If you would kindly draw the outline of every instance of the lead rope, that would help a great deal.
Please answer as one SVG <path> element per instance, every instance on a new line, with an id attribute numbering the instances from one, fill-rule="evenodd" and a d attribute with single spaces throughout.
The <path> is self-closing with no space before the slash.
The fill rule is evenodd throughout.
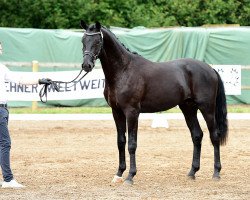
<path id="1" fill-rule="evenodd" d="M 76 78 L 75 78 L 71 81 L 67 82 L 61 81 L 51 81 L 51 85 L 50 83 L 52 89 L 57 91 L 58 93 L 59 91 L 59 86 L 57 84 L 63 83 L 67 84 L 71 83 L 75 83 L 71 86 L 69 86 L 69 88 L 72 87 L 82 80 L 88 73 L 87 71 L 80 79 L 75 82 L 75 81 L 81 74 L 83 70 L 82 68 L 79 74 L 78 74 Z M 39 93 L 39 95 L 41 102 L 45 103 L 47 102 L 47 98 L 48 88 L 49 84 L 44 84 Z M 43 98 L 45 95 L 45 100 L 43 100 Z"/>

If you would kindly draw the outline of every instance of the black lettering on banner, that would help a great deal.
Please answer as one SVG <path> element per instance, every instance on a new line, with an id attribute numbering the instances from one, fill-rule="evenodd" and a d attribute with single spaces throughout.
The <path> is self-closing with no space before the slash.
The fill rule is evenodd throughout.
<path id="1" fill-rule="evenodd" d="M 74 91 L 76 91 L 76 89 L 77 81 L 74 81 Z"/>
<path id="2" fill-rule="evenodd" d="M 26 85 L 24 87 L 24 92 L 28 93 L 32 92 L 30 90 L 30 87 Z"/>
<path id="3" fill-rule="evenodd" d="M 96 85 L 97 80 L 95 79 L 90 82 L 92 82 L 91 87 L 91 89 L 97 89 L 98 87 Z"/>
<path id="4" fill-rule="evenodd" d="M 104 78 L 102 79 L 82 80 L 80 82 L 74 81 L 74 83 L 58 83 L 59 91 L 60 92 L 68 92 L 77 91 L 78 87 L 81 90 L 94 90 L 102 88 L 106 87 L 105 86 L 105 80 Z M 34 85 L 20 85 L 13 82 L 5 82 L 6 84 L 6 90 L 7 92 L 26 93 L 38 93 L 39 91 L 39 86 L 38 84 Z M 54 87 L 53 88 L 50 84 L 48 87 L 48 91 L 49 93 L 54 92 L 52 93 L 57 92 Z M 79 82 L 80 88 L 79 87 L 79 86 L 77 86 Z"/>
<path id="5" fill-rule="evenodd" d="M 81 80 L 80 82 L 81 90 L 85 90 L 84 89 L 88 90 L 90 83 L 90 82 L 89 80 L 87 84 L 85 80 L 84 79 L 83 84 Z"/>
<path id="6" fill-rule="evenodd" d="M 98 86 L 96 87 L 100 88 L 100 84 L 101 80 L 99 78 L 98 81 Z"/>
<path id="7" fill-rule="evenodd" d="M 55 92 L 56 91 L 54 87 L 51 86 L 53 85 L 49 85 L 47 89 L 48 89 L 48 92 Z M 59 87 L 60 89 L 60 85 L 59 83 Z"/>
<path id="8" fill-rule="evenodd" d="M 65 83 L 65 92 L 70 92 L 71 90 L 69 88 L 67 83 Z"/>
<path id="9" fill-rule="evenodd" d="M 8 88 L 9 82 L 5 82 L 6 92 L 10 92 L 10 90 Z"/>
<path id="10" fill-rule="evenodd" d="M 59 83 L 59 92 L 63 92 L 63 87 L 61 83 Z"/>
<path id="11" fill-rule="evenodd" d="M 16 89 L 16 84 L 11 82 L 10 83 L 10 92 L 17 92 Z"/>
<path id="12" fill-rule="evenodd" d="M 103 83 L 102 87 L 105 88 L 105 79 L 100 79 L 104 82 Z"/>
<path id="13" fill-rule="evenodd" d="M 24 92 L 24 86 L 22 85 L 17 85 L 17 92 Z"/>
<path id="14" fill-rule="evenodd" d="M 33 92 L 38 93 L 38 85 L 36 84 L 37 85 L 32 85 L 32 93 L 35 93 Z"/>
<path id="15" fill-rule="evenodd" d="M 6 86 L 6 92 L 15 92 L 20 93 L 18 92 L 27 93 L 37 93 L 38 91 L 38 85 L 21 85 L 20 83 L 20 85 L 13 82 L 5 82 Z"/>
<path id="16" fill-rule="evenodd" d="M 95 89 L 104 88 L 105 86 L 105 79 L 94 79 L 92 80 L 87 80 L 89 81 L 83 80 L 85 81 L 80 81 L 81 90 Z"/>

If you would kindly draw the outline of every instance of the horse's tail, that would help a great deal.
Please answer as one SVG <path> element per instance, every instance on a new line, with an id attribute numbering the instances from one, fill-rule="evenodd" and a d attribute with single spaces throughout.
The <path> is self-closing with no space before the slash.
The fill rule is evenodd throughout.
<path id="1" fill-rule="evenodd" d="M 226 97 L 225 92 L 224 85 L 221 78 L 219 74 L 216 70 L 214 70 L 216 73 L 218 77 L 218 85 L 216 101 L 216 111 L 215 115 L 217 126 L 217 127 L 219 130 L 219 137 L 220 143 L 221 145 L 225 145 L 227 141 L 228 133 L 228 127 L 227 112 Z"/>

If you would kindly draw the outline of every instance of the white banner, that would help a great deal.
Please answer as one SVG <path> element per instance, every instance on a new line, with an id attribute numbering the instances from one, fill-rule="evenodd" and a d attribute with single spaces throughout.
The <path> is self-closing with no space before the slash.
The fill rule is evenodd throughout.
<path id="1" fill-rule="evenodd" d="M 86 75 L 81 81 L 76 84 L 71 83 L 67 84 L 63 83 L 59 84 L 59 92 L 55 91 L 51 86 L 48 86 L 48 91 L 47 100 L 62 100 L 85 99 L 100 98 L 104 98 L 103 94 L 105 83 L 104 75 L 102 69 L 95 69 Z M 224 83 L 225 89 L 227 95 L 241 95 L 241 66 L 231 65 L 213 65 L 212 67 L 218 71 Z M 6 82 L 6 89 L 8 93 L 8 99 L 15 101 L 15 100 L 22 101 L 40 101 L 39 95 L 42 85 L 18 85 L 14 83 Z M 62 72 L 15 72 L 18 73 L 32 73 L 33 76 L 42 77 L 46 78 L 47 76 L 53 80 L 67 82 L 72 80 L 78 75 L 79 71 L 64 71 Z"/>
<path id="2" fill-rule="evenodd" d="M 96 69 L 86 75 L 81 81 L 76 84 L 71 83 L 67 84 L 63 83 L 58 84 L 59 88 L 59 92 L 55 91 L 49 84 L 48 89 L 47 100 L 62 100 L 83 99 L 100 98 L 104 98 L 103 94 L 105 83 L 104 75 L 102 69 Z M 10 82 L 6 82 L 6 89 L 8 93 L 8 100 L 29 101 L 40 101 L 39 93 L 43 85 L 20 85 Z M 81 71 L 65 71 L 61 72 L 16 72 L 19 73 L 32 73 L 33 76 L 37 76 L 37 78 L 42 77 L 46 78 L 47 77 L 51 78 L 52 80 L 68 82 L 73 80 L 79 73 Z M 82 71 L 82 75 L 80 77 L 86 73 Z"/>

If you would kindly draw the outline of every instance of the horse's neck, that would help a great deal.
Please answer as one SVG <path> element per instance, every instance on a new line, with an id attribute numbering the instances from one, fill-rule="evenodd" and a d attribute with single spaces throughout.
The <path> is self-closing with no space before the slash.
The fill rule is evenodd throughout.
<path id="1" fill-rule="evenodd" d="M 103 50 L 100 56 L 100 59 L 105 76 L 105 77 L 107 81 L 111 81 L 117 78 L 122 71 L 126 68 L 131 59 L 130 54 L 125 48 L 117 39 L 112 33 L 107 30 L 103 29 L 102 28 L 103 36 Z"/>

